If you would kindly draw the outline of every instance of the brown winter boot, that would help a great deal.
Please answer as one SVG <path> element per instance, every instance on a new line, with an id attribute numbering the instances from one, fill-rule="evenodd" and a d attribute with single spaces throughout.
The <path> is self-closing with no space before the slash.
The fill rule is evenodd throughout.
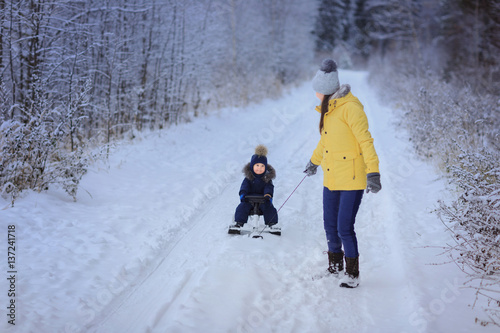
<path id="1" fill-rule="evenodd" d="M 359 284 L 359 257 L 354 258 L 350 258 L 346 257 L 345 259 L 346 261 L 346 270 L 345 275 L 340 281 L 339 285 L 340 287 L 351 288 L 356 288 Z"/>
<path id="2" fill-rule="evenodd" d="M 328 251 L 328 255 L 329 263 L 328 271 L 332 274 L 337 275 L 344 269 L 343 264 L 344 258 L 344 254 L 343 252 L 339 253 L 335 253 Z"/>

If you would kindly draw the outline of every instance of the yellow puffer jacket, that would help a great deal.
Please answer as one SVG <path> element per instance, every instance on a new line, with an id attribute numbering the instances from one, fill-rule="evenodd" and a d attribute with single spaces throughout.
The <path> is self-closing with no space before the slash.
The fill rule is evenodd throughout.
<path id="1" fill-rule="evenodd" d="M 324 186 L 331 190 L 364 190 L 367 184 L 366 177 L 367 173 L 379 172 L 379 161 L 373 143 L 373 139 L 368 129 L 368 121 L 362 105 L 358 99 L 350 91 L 350 85 L 343 85 L 329 102 L 329 110 L 324 117 L 324 125 L 320 140 L 311 158 L 311 162 L 322 167 L 324 174 Z M 321 113 L 321 106 L 317 106 L 315 110 Z M 340 93 L 340 97 L 335 98 Z"/>

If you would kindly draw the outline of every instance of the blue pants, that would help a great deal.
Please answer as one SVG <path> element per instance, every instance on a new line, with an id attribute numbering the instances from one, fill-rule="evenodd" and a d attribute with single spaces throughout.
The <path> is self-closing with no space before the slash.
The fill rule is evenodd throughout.
<path id="1" fill-rule="evenodd" d="M 264 217 L 265 224 L 268 224 L 273 221 L 277 223 L 278 219 L 277 211 L 270 201 L 267 201 L 259 205 Z M 253 205 L 247 202 L 242 202 L 237 206 L 235 214 L 235 222 L 247 223 L 248 217 Z"/>
<path id="2" fill-rule="evenodd" d="M 356 235 L 354 228 L 355 219 L 360 205 L 363 194 L 363 190 L 347 191 L 331 191 L 324 186 L 323 199 L 324 227 L 328 244 L 328 251 L 335 253 L 341 253 L 343 244 L 345 257 L 354 258 L 359 256 Z"/>

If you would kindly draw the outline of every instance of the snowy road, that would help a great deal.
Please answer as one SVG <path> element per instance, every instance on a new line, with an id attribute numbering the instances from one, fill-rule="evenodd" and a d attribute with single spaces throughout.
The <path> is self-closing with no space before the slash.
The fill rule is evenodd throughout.
<path id="1" fill-rule="evenodd" d="M 467 306 L 474 301 L 470 291 L 459 288 L 464 278 L 455 265 L 428 265 L 445 261 L 432 246 L 445 244 L 449 239 L 437 217 L 430 213 L 444 189 L 444 183 L 432 168 L 414 157 L 408 139 L 392 122 L 391 110 L 381 105 L 366 80 L 366 73 L 344 71 L 340 73 L 341 82 L 351 84 L 353 93 L 364 103 L 381 163 L 382 192 L 364 196 L 356 224 L 360 254 L 361 286 L 353 290 L 340 289 L 332 277 L 313 280 L 314 275 L 322 273 L 327 265 L 326 244 L 322 226 L 322 174 L 307 178 L 279 213 L 283 236 L 265 235 L 263 240 L 227 235 L 226 228 L 239 201 L 238 192 L 242 177 L 241 168 L 248 162 L 257 143 L 268 145 L 268 161 L 277 171 L 274 204 L 279 207 L 303 177 L 302 171 L 319 139 L 317 128 L 319 116 L 314 110 L 316 101 L 309 83 L 294 89 L 284 97 L 239 109 L 228 110 L 169 129 L 160 134 L 149 134 L 141 141 L 120 148 L 111 158 L 109 171 L 96 169 L 85 177 L 78 203 L 69 202 L 59 191 L 30 195 L 9 208 L 0 211 L 3 230 L 14 223 L 18 228 L 20 268 L 18 324 L 14 327 L 2 321 L 0 329 L 5 332 L 329 332 L 494 332 L 473 323 L 482 312 Z"/>

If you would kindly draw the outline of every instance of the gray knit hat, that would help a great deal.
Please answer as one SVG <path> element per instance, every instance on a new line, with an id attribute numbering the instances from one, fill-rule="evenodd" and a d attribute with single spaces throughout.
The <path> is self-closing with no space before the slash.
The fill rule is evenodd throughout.
<path id="1" fill-rule="evenodd" d="M 324 95 L 330 95 L 336 92 L 340 87 L 337 69 L 337 65 L 335 61 L 331 59 L 325 59 L 322 63 L 320 70 L 319 69 L 312 81 L 312 86 L 315 91 Z"/>

